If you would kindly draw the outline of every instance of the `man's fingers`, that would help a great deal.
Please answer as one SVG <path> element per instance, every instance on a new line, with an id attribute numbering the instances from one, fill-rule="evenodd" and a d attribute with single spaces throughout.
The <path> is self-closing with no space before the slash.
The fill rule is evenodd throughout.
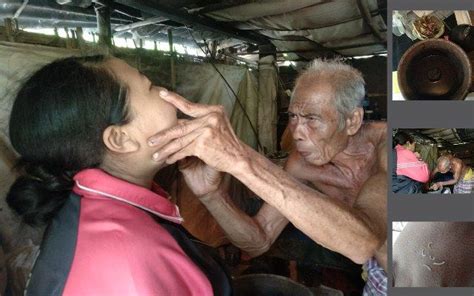
<path id="1" fill-rule="evenodd" d="M 157 162 L 160 162 L 167 159 L 169 156 L 185 148 L 191 143 L 199 136 L 201 135 L 201 131 L 197 130 L 194 131 L 182 137 L 177 138 L 167 144 L 162 148 L 158 154 L 155 153 L 153 156 L 153 160 Z"/>
<path id="2" fill-rule="evenodd" d="M 160 91 L 160 96 L 166 101 L 174 106 L 185 114 L 194 117 L 199 117 L 207 114 L 211 112 L 216 112 L 215 106 L 209 105 L 204 105 L 196 103 L 191 102 L 187 100 L 181 96 L 175 93 L 164 90 Z"/>
<path id="3" fill-rule="evenodd" d="M 223 106 L 219 105 L 205 105 L 197 103 L 190 102 L 178 94 L 164 90 L 160 91 L 160 95 L 164 100 L 173 105 L 185 114 L 194 117 L 198 117 L 203 116 L 211 112 L 216 112 L 220 113 L 224 111 Z"/>
<path id="4" fill-rule="evenodd" d="M 192 120 L 182 120 L 178 121 L 178 124 L 170 128 L 160 132 L 154 135 L 148 139 L 148 145 L 159 149 L 164 146 L 172 140 L 177 138 L 182 137 L 190 133 L 206 124 L 207 118 L 199 118 Z"/>
<path id="5" fill-rule="evenodd" d="M 191 143 L 190 145 L 172 155 L 171 155 L 166 159 L 166 163 L 169 164 L 173 164 L 178 161 L 185 158 L 190 156 L 194 156 L 192 147 L 194 143 Z"/>

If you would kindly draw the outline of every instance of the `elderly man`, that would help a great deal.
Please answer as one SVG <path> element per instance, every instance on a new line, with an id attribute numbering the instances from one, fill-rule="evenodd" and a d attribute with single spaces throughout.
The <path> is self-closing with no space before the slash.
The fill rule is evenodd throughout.
<path id="1" fill-rule="evenodd" d="M 360 72 L 342 62 L 315 60 L 297 80 L 289 108 L 289 127 L 293 137 L 295 149 L 290 155 L 284 171 L 243 143 L 235 136 L 228 120 L 219 106 L 204 106 L 191 103 L 172 93 L 162 93 L 163 98 L 185 113 L 195 118 L 150 138 L 150 145 L 156 145 L 158 152 L 153 156 L 156 161 L 166 160 L 169 164 L 189 156 L 195 156 L 201 159 L 207 166 L 188 160 L 181 168 L 187 182 L 222 227 L 233 244 L 254 256 L 265 253 L 289 222 L 322 246 L 342 254 L 358 264 L 366 264 L 369 276 L 364 295 L 386 295 L 386 238 L 387 170 L 386 125 L 381 123 L 363 123 L 363 110 L 360 106 L 365 94 L 364 81 Z M 231 174 L 264 200 L 264 204 L 255 216 L 249 217 L 233 205 L 226 192 L 218 188 L 220 178 L 213 169 Z"/>
<path id="2" fill-rule="evenodd" d="M 474 186 L 474 173 L 472 169 L 464 164 L 460 159 L 455 157 L 451 155 L 446 155 L 438 158 L 437 162 L 437 166 L 433 172 L 432 171 L 432 176 L 439 172 L 443 174 L 447 173 L 449 171 L 453 173 L 453 179 L 445 181 L 435 183 L 429 188 L 435 190 L 441 189 L 445 186 L 454 185 L 453 193 L 464 194 L 468 194 L 472 193 Z"/>

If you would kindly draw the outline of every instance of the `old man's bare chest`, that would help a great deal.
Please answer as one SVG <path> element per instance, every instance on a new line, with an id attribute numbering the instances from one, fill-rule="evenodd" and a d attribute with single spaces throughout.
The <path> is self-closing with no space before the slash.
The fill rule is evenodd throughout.
<path id="1" fill-rule="evenodd" d="M 341 158 L 337 164 L 331 163 L 321 166 L 309 165 L 300 161 L 301 170 L 295 170 L 295 176 L 300 179 L 309 182 L 312 187 L 330 197 L 339 199 L 353 206 L 362 187 L 369 177 L 376 173 L 377 169 L 376 164 L 378 159 L 371 149 L 365 153 L 354 155 L 347 155 L 347 157 Z"/>

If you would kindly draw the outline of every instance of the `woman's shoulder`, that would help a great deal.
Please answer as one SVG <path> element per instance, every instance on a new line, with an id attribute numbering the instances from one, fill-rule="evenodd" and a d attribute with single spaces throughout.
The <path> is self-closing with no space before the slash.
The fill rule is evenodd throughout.
<path id="1" fill-rule="evenodd" d="M 193 289 L 190 285 L 195 285 L 195 289 L 201 292 L 208 288 L 208 283 L 201 272 L 184 252 L 176 241 L 155 217 L 141 209 L 137 209 L 136 213 L 124 215 L 119 211 L 100 219 L 84 219 L 80 222 L 75 254 L 70 274 L 71 286 L 83 289 L 85 284 L 93 290 L 95 285 L 103 285 L 105 290 L 109 294 L 114 294 L 112 284 L 120 286 L 122 290 L 119 294 L 128 291 L 132 294 L 160 294 L 173 291 L 177 294 L 193 294 Z M 184 281 L 183 274 L 189 279 L 189 284 Z M 95 284 L 90 283 L 92 277 Z M 132 287 L 137 290 L 127 290 Z"/>

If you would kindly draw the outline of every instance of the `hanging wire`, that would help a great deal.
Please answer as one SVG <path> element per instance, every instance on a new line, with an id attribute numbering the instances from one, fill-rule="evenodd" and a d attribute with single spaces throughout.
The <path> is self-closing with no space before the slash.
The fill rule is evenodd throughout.
<path id="1" fill-rule="evenodd" d="M 246 119 L 247 119 L 253 132 L 255 135 L 257 143 L 258 149 L 263 152 L 263 147 L 259 139 L 257 130 L 256 129 L 252 123 L 252 122 L 247 112 L 242 103 L 233 89 L 229 83 L 222 74 L 214 63 L 212 58 L 211 58 L 209 59 L 210 63 L 222 79 L 226 85 L 228 89 L 230 89 L 236 100 L 236 101 L 242 110 Z M 206 52 L 199 44 L 187 26 L 186 27 L 186 28 L 189 34 L 195 43 L 199 48 L 207 57 L 208 53 L 210 58 L 211 56 L 211 51 L 204 38 L 200 37 L 202 38 L 208 52 L 206 54 Z"/>

